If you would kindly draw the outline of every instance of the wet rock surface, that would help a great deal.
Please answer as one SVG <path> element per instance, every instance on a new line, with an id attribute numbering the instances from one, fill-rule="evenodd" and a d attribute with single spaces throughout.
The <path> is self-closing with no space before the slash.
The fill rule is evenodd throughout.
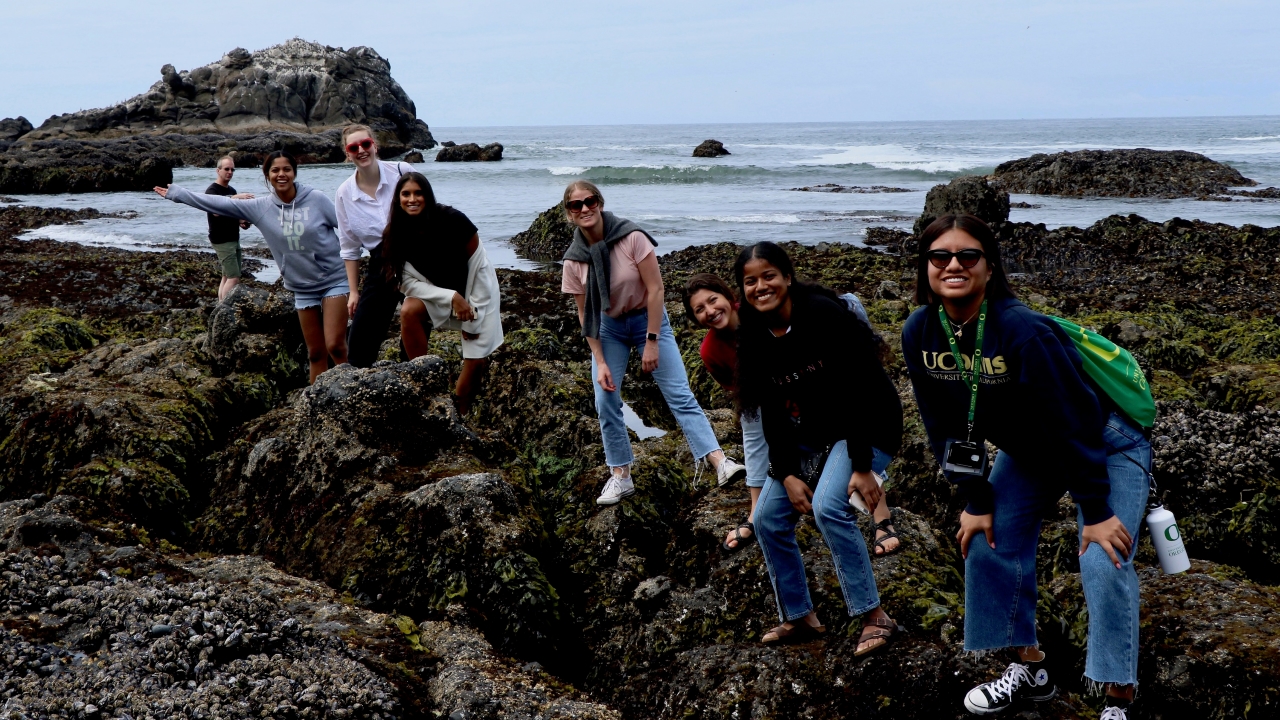
<path id="1" fill-rule="evenodd" d="M 556 717 L 961 718 L 963 691 L 1000 673 L 1007 659 L 963 653 L 963 569 L 952 538 L 959 503 L 929 453 L 896 348 L 915 275 L 910 233 L 885 233 L 884 252 L 849 245 L 789 246 L 800 274 L 863 298 L 906 407 L 908 437 L 888 476 L 903 551 L 872 562 L 884 607 L 908 632 L 888 650 L 863 663 L 852 659 L 860 624 L 846 615 L 830 555 L 808 518 L 797 531 L 817 611 L 833 633 L 822 643 L 767 649 L 758 640 L 777 620 L 768 576 L 755 543 L 725 554 L 719 543 L 748 513 L 743 488 L 717 489 L 698 468 L 653 383 L 631 367 L 623 395 L 645 422 L 669 433 L 634 443 L 637 495 L 606 509 L 593 503 L 606 477 L 586 349 L 557 272 L 500 271 L 506 343 L 495 355 L 469 416 L 459 416 L 448 393 L 460 359 L 457 333 L 433 332 L 430 356 L 403 363 L 393 341 L 373 369 L 334 368 L 307 389 L 291 298 L 281 288 L 246 282 L 223 304 L 209 302 L 218 278 L 211 256 L 178 252 L 138 257 L 65 244 L 11 240 L 25 223 L 75 221 L 76 215 L 0 209 L 0 392 L 0 576 L 6 584 L 0 674 L 11 712 L 92 717 L 203 715 L 209 717 Z M 1163 501 L 1179 516 L 1195 566 L 1188 576 L 1161 576 L 1146 538 L 1138 551 L 1144 602 L 1138 718 L 1170 718 L 1187 707 L 1211 719 L 1272 714 L 1276 695 L 1274 627 L 1277 530 L 1272 525 L 1280 371 L 1269 266 L 1251 260 L 1280 254 L 1274 230 L 1180 221 L 1152 223 L 1133 216 L 1109 218 L 1083 230 L 1004 222 L 999 228 L 1015 287 L 1030 305 L 1092 326 L 1138 353 L 1161 403 L 1154 440 Z M 1065 501 L 1046 523 L 1040 551 L 1040 636 L 1069 692 L 1033 712 L 1040 717 L 1091 717 L 1101 704 L 1081 687 L 1086 619 L 1075 560 L 1074 509 Z M 704 334 L 684 317 L 677 290 L 694 271 L 727 274 L 739 247 L 722 244 L 675 251 L 660 258 L 674 332 L 691 360 Z M 729 400 L 693 359 L 689 377 L 726 452 L 741 454 L 741 439 Z M 112 268 L 97 284 L 34 278 L 45 268 Z"/>
<path id="2" fill-rule="evenodd" d="M 1008 192 L 989 184 L 985 178 L 978 176 L 962 176 L 945 185 L 934 186 L 927 194 L 923 211 L 912 228 L 917 236 L 934 220 L 945 214 L 971 214 L 979 217 L 995 228 L 1008 220 L 1010 209 Z"/>
<path id="3" fill-rule="evenodd" d="M 791 188 L 791 191 L 868 194 L 912 192 L 910 189 L 879 185 L 867 186 L 845 186 L 833 183 L 828 183 L 819 185 Z"/>
<path id="4" fill-rule="evenodd" d="M 1087 150 L 1037 155 L 1000 164 L 993 172 L 994 181 L 1009 192 L 1042 195 L 1122 197 L 1152 197 L 1169 198 L 1206 196 L 1220 194 L 1232 187 L 1257 185 L 1233 168 L 1196 153 L 1185 151 L 1139 149 Z"/>
<path id="5" fill-rule="evenodd" d="M 416 106 L 390 74 L 390 64 L 373 49 L 361 46 L 346 50 L 296 39 L 254 53 L 236 47 L 217 61 L 187 71 L 164 65 L 160 78 L 148 91 L 114 106 L 54 116 L 8 141 L 2 138 L 22 129 L 21 121 L 6 121 L 0 139 L 9 145 L 0 152 L 0 192 L 41 193 L 141 190 L 171 182 L 171 168 L 182 164 L 212 167 L 219 156 L 231 154 L 239 167 L 259 165 L 267 154 L 280 148 L 291 152 L 302 162 L 342 162 L 339 129 L 353 122 L 372 126 L 383 156 L 391 157 L 416 148 L 432 148 L 435 143 L 425 123 L 417 118 Z"/>
<path id="6" fill-rule="evenodd" d="M 554 261 L 561 260 L 572 242 L 574 227 L 567 219 L 562 204 L 557 204 L 538 215 L 529 228 L 511 237 L 508 242 L 524 257 L 535 260 Z"/>
<path id="7" fill-rule="evenodd" d="M 476 143 L 442 146 L 434 158 L 438 162 L 464 162 L 487 161 L 501 161 L 504 148 L 500 143 L 494 142 L 482 147 Z"/>
<path id="8" fill-rule="evenodd" d="M 724 146 L 722 142 L 712 139 L 708 139 L 699 144 L 692 153 L 692 157 L 712 158 L 719 157 L 731 154 Z"/>

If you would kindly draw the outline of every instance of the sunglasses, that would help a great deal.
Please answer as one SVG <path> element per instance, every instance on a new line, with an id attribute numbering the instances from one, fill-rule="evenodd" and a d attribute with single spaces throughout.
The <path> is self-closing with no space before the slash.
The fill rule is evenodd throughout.
<path id="1" fill-rule="evenodd" d="M 955 253 L 944 250 L 932 250 L 925 255 L 935 268 L 944 269 L 949 266 L 952 258 L 957 259 L 962 267 L 968 269 L 975 267 L 984 256 L 983 251 L 976 249 L 965 249 Z"/>
<path id="2" fill-rule="evenodd" d="M 572 200 L 565 203 L 565 207 L 571 212 L 577 213 L 582 211 L 584 208 L 588 209 L 593 209 L 599 206 L 601 201 L 599 197 L 594 194 L 584 199 Z"/>
<path id="3" fill-rule="evenodd" d="M 369 151 L 375 144 L 373 140 L 369 138 L 366 138 L 358 142 L 354 142 L 347 145 L 345 147 L 346 152 L 353 155 L 360 150 Z"/>

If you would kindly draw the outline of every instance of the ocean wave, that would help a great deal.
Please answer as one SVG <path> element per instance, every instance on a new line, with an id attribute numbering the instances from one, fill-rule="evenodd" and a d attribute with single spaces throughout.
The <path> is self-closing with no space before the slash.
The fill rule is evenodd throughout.
<path id="1" fill-rule="evenodd" d="M 909 170 L 934 174 L 953 173 L 989 166 L 993 164 L 989 159 L 968 157 L 931 157 L 901 145 L 882 144 L 874 145 L 845 147 L 837 152 L 821 154 L 816 158 L 792 161 L 793 165 L 810 166 L 814 165 L 823 166 L 862 165 L 885 170 Z"/>
<path id="2" fill-rule="evenodd" d="M 687 219 L 704 222 L 715 222 L 757 224 L 788 224 L 802 222 L 798 215 L 786 213 L 768 213 L 764 214 L 728 215 L 694 216 L 688 216 Z"/>
<path id="3" fill-rule="evenodd" d="M 138 239 L 127 233 L 106 232 L 81 225 L 54 225 L 26 231 L 17 237 L 23 240 L 48 239 L 63 242 L 70 242 L 89 246 L 148 251 L 164 251 L 177 248 L 213 252 L 207 242 L 186 244 L 176 237 L 166 238 L 168 246 L 162 246 L 156 243 Z"/>
<path id="4" fill-rule="evenodd" d="M 556 167 L 550 167 L 546 169 L 553 175 L 580 175 L 588 171 L 591 168 L 576 166 L 560 166 Z"/>
<path id="5" fill-rule="evenodd" d="M 757 177 L 771 172 L 755 166 L 673 164 L 645 164 L 622 166 L 593 166 L 580 173 L 583 177 L 595 181 L 623 184 L 632 183 L 696 183 Z"/>
<path id="6" fill-rule="evenodd" d="M 1229 140 L 1241 141 L 1259 141 L 1280 139 L 1280 135 L 1265 135 L 1263 136 L 1230 137 Z"/>

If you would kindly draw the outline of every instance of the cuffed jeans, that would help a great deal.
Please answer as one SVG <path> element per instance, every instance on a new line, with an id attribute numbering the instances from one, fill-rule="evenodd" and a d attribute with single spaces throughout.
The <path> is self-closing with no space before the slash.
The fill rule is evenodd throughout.
<path id="1" fill-rule="evenodd" d="M 633 347 L 643 351 L 648 330 L 647 310 L 616 319 L 602 313 L 599 338 L 604 359 L 611 371 L 617 391 L 607 392 L 594 380 L 597 376 L 597 362 L 592 356 L 592 374 L 596 405 L 607 464 L 613 468 L 632 464 L 634 457 L 622 410 L 621 390 L 629 356 Z M 701 459 L 720 448 L 708 419 L 691 391 L 680 351 L 664 310 L 658 341 L 659 363 L 652 375 L 683 432 L 695 459 Z"/>
<path id="2" fill-rule="evenodd" d="M 769 450 L 764 434 L 762 421 L 757 413 L 756 419 L 752 420 L 746 414 L 740 417 L 743 440 L 744 464 L 746 468 L 746 476 L 745 483 L 746 487 L 762 488 L 768 478 L 769 464 Z"/>
<path id="3" fill-rule="evenodd" d="M 966 562 L 965 650 L 974 651 L 1037 645 L 1035 612 L 1038 596 L 1036 569 L 1036 554 L 1042 518 L 1064 493 L 1061 485 L 1040 482 L 1005 453 L 999 452 L 989 478 L 994 490 L 994 534 L 997 550 L 992 550 L 981 537 L 973 539 Z M 1085 676 L 1098 683 L 1135 684 L 1137 680 L 1139 620 L 1139 586 L 1131 552 L 1118 570 L 1100 545 L 1092 542 L 1080 560 L 1082 585 L 1089 614 L 1088 648 Z M 1104 429 L 1110 487 L 1109 506 L 1134 539 L 1132 549 L 1135 553 L 1148 493 L 1152 451 L 1149 441 L 1126 419 L 1113 412 Z M 1078 511 L 1080 532 L 1084 526 L 1083 514 Z"/>
<path id="4" fill-rule="evenodd" d="M 831 553 L 849 616 L 861 615 L 879 606 L 880 602 L 865 539 L 858 526 L 857 511 L 849 505 L 848 486 L 853 472 L 845 441 L 841 440 L 833 446 L 816 487 L 812 501 L 813 513 L 818 528 Z M 755 516 L 756 533 L 773 587 L 780 618 L 785 623 L 807 616 L 813 609 L 802 558 L 795 535 L 795 528 L 801 514 L 791 505 L 782 480 L 769 477 L 758 501 Z M 875 448 L 872 469 L 882 476 L 893 458 Z"/>

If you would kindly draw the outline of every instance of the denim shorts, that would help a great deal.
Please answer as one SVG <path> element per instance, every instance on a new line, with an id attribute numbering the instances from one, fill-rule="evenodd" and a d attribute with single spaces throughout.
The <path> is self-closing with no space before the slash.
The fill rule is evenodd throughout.
<path id="1" fill-rule="evenodd" d="M 348 295 L 350 292 L 347 280 L 343 280 L 327 289 L 311 293 L 294 292 L 295 302 L 295 309 L 301 310 L 320 306 L 323 299 Z"/>

